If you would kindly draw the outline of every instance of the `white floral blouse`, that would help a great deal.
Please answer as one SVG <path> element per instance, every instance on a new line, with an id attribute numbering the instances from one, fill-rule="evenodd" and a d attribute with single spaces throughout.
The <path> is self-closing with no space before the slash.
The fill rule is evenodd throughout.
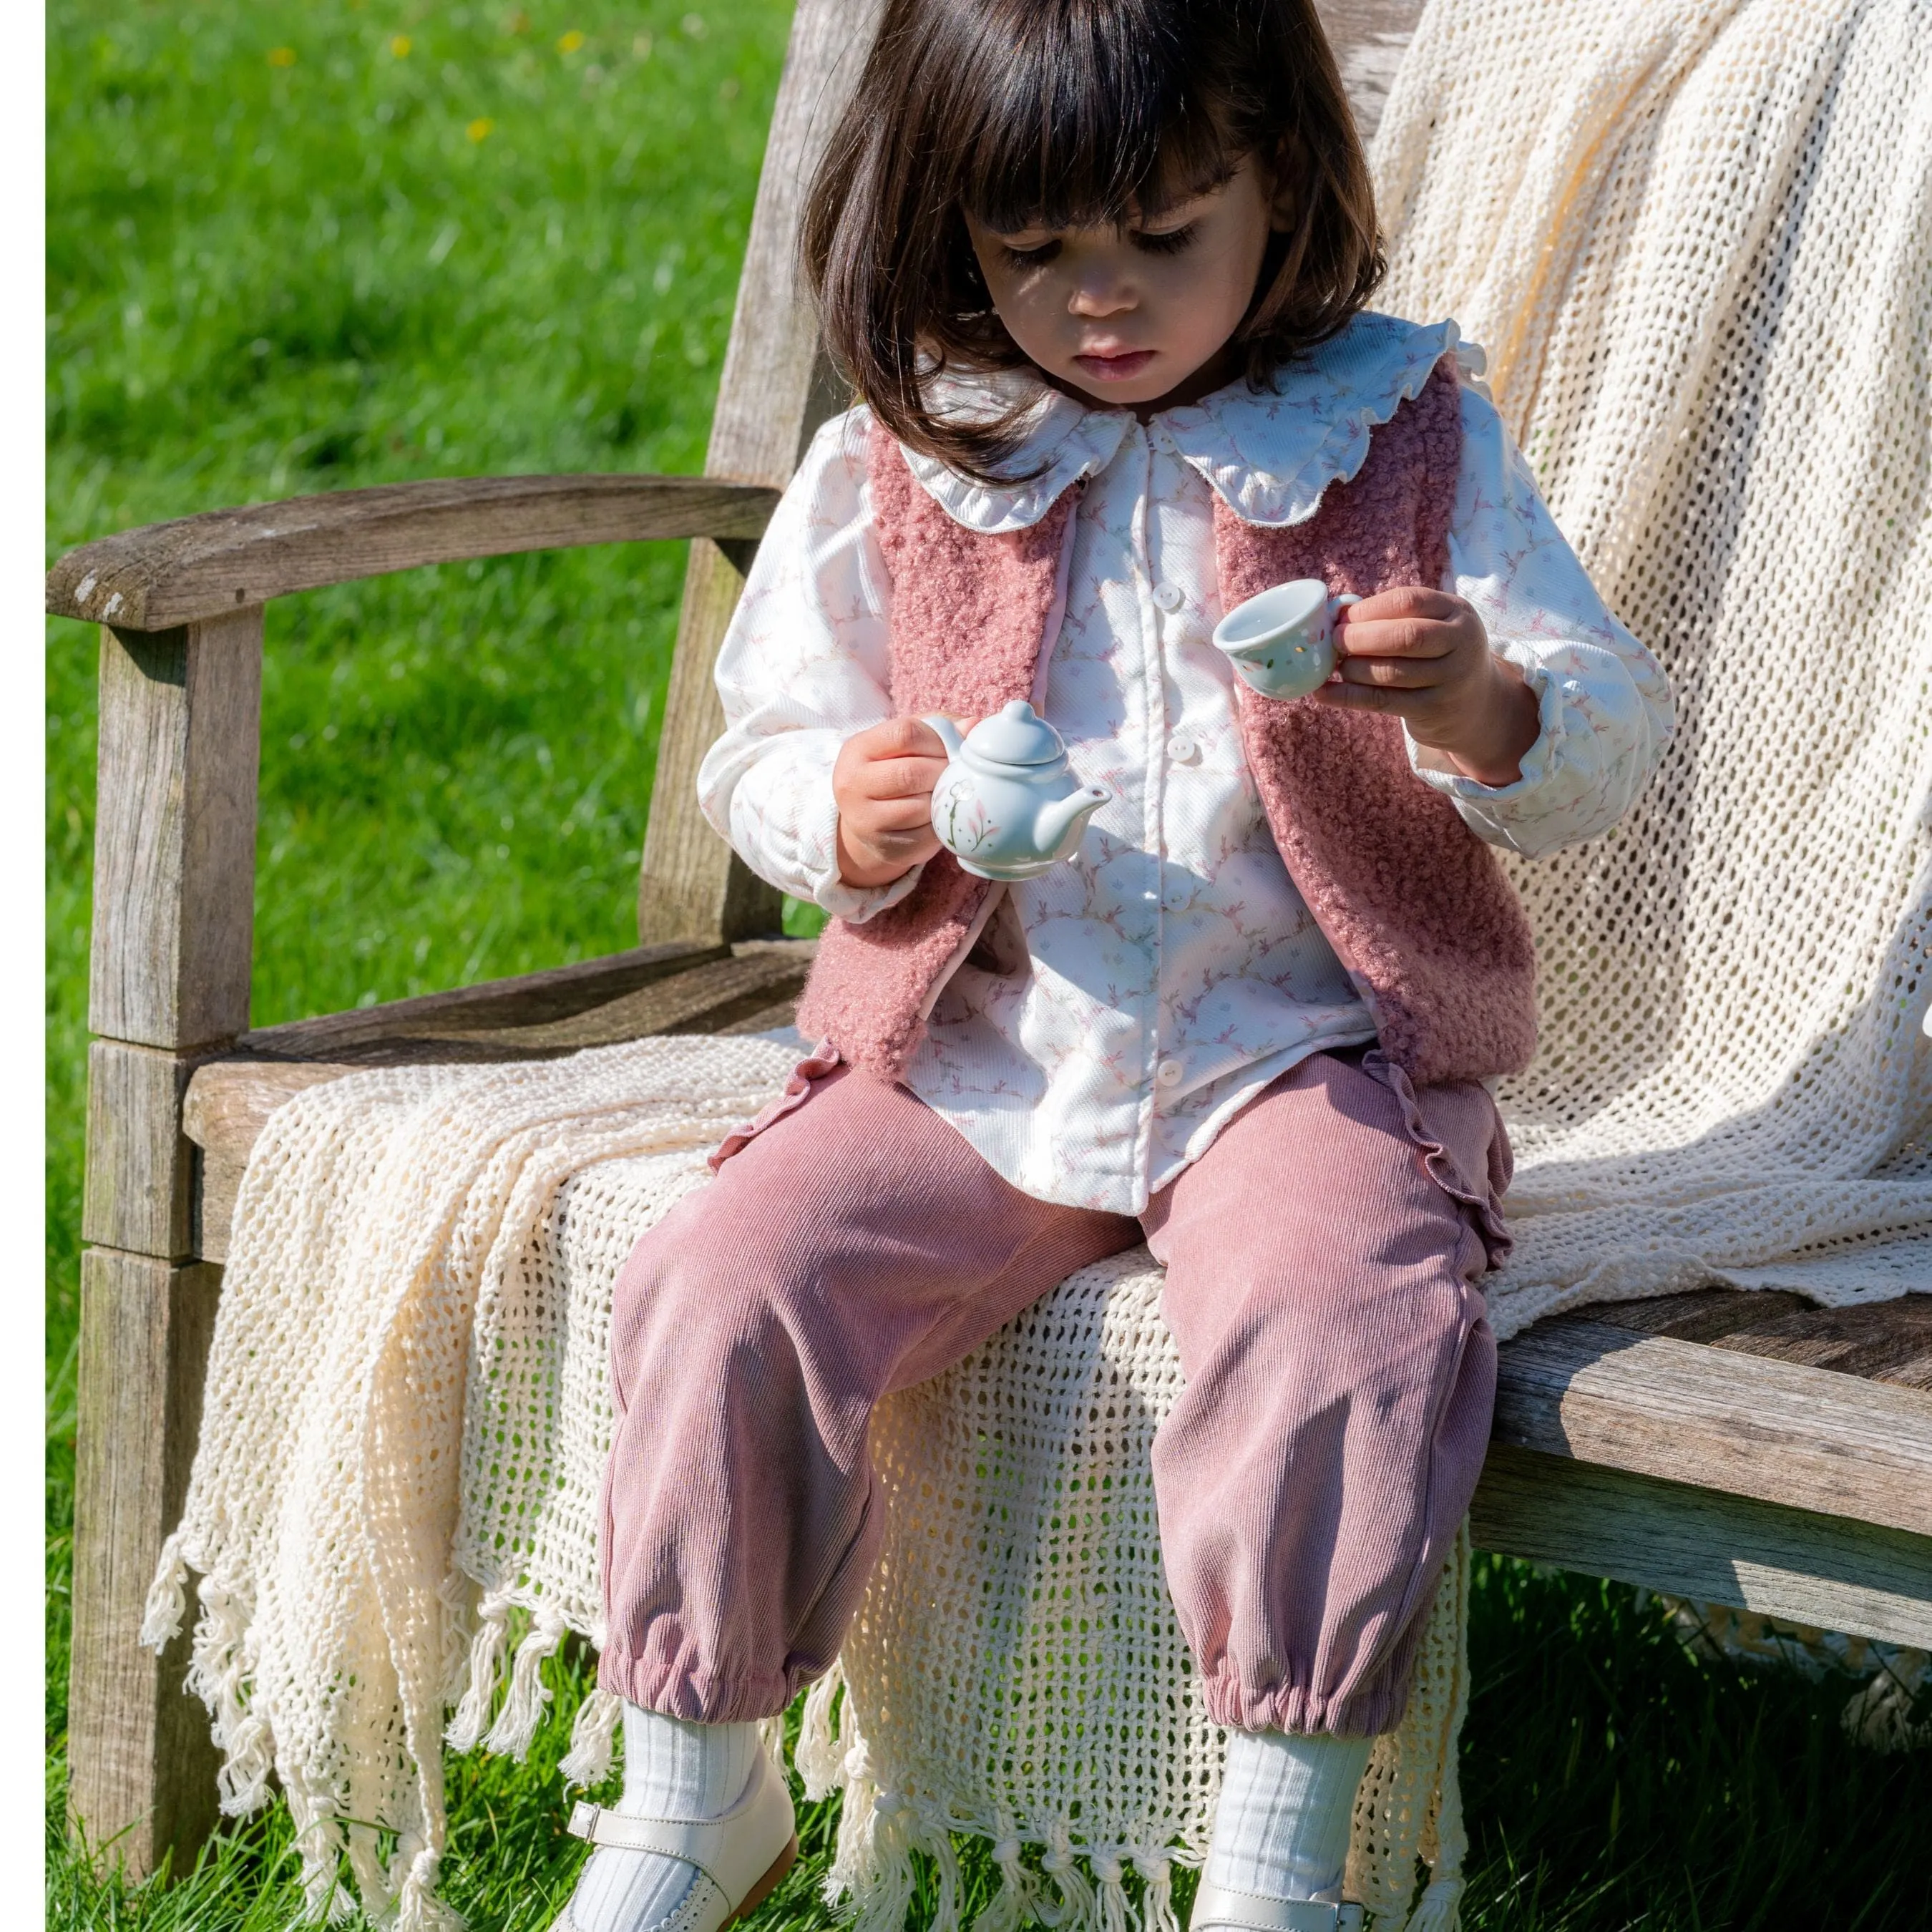
<path id="1" fill-rule="evenodd" d="M 1240 382 L 1148 422 L 1046 394 L 1015 469 L 1046 466 L 1037 481 L 993 488 L 909 454 L 915 478 L 962 524 L 987 532 L 1028 526 L 1082 476 L 1064 622 L 1047 666 L 1044 711 L 1065 737 L 1078 778 L 1111 791 L 1072 861 L 1010 891 L 1026 956 L 1010 973 L 962 968 L 942 993 L 904 1080 L 1014 1186 L 1041 1198 L 1130 1215 L 1203 1153 L 1234 1112 L 1311 1052 L 1373 1038 L 1367 1012 L 1286 873 L 1243 758 L 1230 665 L 1209 640 L 1220 616 L 1210 491 L 1252 524 L 1289 525 L 1313 515 L 1328 484 L 1360 468 L 1371 429 L 1418 390 L 1442 352 L 1460 351 L 1465 440 L 1445 583 L 1480 612 L 1496 650 L 1521 666 L 1540 702 L 1541 731 L 1512 784 L 1490 788 L 1411 742 L 1412 763 L 1483 838 L 1532 857 L 1604 832 L 1626 812 L 1646 781 L 1672 726 L 1670 694 L 1655 661 L 1606 610 L 1479 385 L 1480 353 L 1460 346 L 1454 322 L 1424 327 L 1369 314 L 1256 394 Z M 844 739 L 886 718 L 890 588 L 870 516 L 865 411 L 858 409 L 821 429 L 774 517 L 717 664 L 728 728 L 700 768 L 701 808 L 757 873 L 790 894 L 859 922 L 910 891 L 918 870 L 878 890 L 853 890 L 838 878 L 832 767 Z"/>

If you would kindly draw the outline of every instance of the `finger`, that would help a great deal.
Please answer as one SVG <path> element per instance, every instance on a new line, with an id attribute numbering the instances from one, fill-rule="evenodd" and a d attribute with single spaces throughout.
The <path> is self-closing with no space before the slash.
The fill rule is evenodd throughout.
<path id="1" fill-rule="evenodd" d="M 862 764 L 853 775 L 855 788 L 862 797 L 878 800 L 928 796 L 946 769 L 945 759 L 926 757 L 907 756 L 872 759 Z"/>
<path id="2" fill-rule="evenodd" d="M 1428 618 L 1442 621 L 1451 620 L 1471 609 L 1466 600 L 1451 593 L 1420 586 L 1397 586 L 1367 597 L 1341 613 L 1342 628 L 1387 619 Z"/>
<path id="3" fill-rule="evenodd" d="M 920 716 L 908 716 L 894 718 L 860 734 L 857 742 L 863 746 L 868 758 L 890 758 L 904 754 L 944 759 L 946 746 L 936 731 Z"/>
<path id="4" fill-rule="evenodd" d="M 1342 661 L 1337 668 L 1341 678 L 1347 684 L 1418 691 L 1436 688 L 1442 681 L 1439 660 L 1351 657 Z"/>
<path id="5" fill-rule="evenodd" d="M 1336 629 L 1338 650 L 1345 656 L 1440 658 L 1452 653 L 1465 640 L 1465 633 L 1456 624 L 1420 616 L 1393 616 L 1365 622 L 1356 620 Z"/>
<path id="6" fill-rule="evenodd" d="M 874 836 L 896 832 L 924 831 L 931 828 L 931 806 L 929 796 L 870 802 L 857 816 L 863 836 Z"/>
<path id="7" fill-rule="evenodd" d="M 1336 708 L 1383 712 L 1400 712 L 1404 707 L 1418 702 L 1414 694 L 1389 688 L 1347 683 L 1328 683 L 1319 687 L 1312 695 L 1318 703 Z"/>

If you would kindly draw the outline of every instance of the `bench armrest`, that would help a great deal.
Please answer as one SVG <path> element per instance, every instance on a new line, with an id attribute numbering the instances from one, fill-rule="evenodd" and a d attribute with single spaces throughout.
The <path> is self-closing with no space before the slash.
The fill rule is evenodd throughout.
<path id="1" fill-rule="evenodd" d="M 59 560 L 46 580 L 50 613 L 146 633 L 196 622 L 298 592 L 435 563 L 587 544 L 694 537 L 756 539 L 770 520 L 778 493 L 761 486 L 694 477 L 615 475 L 449 478 L 356 489 L 197 515 L 117 533 L 78 548 Z"/>

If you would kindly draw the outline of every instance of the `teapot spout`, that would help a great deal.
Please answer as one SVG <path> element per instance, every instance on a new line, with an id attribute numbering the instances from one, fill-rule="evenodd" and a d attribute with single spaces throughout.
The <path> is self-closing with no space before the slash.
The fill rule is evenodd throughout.
<path id="1" fill-rule="evenodd" d="M 1083 788 L 1061 800 L 1045 802 L 1040 807 L 1036 823 L 1037 842 L 1042 849 L 1058 856 L 1070 851 L 1089 818 L 1112 796 L 1109 790 L 1095 785 Z"/>

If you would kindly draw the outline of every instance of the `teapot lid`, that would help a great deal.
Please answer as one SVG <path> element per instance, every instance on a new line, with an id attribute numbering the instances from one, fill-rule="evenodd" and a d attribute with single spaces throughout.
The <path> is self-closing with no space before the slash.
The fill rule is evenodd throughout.
<path id="1" fill-rule="evenodd" d="M 1009 702 L 1001 711 L 981 721 L 965 738 L 965 746 L 978 758 L 989 763 L 1018 766 L 1037 766 L 1051 763 L 1064 756 L 1064 743 L 1058 731 L 1024 699 Z"/>

